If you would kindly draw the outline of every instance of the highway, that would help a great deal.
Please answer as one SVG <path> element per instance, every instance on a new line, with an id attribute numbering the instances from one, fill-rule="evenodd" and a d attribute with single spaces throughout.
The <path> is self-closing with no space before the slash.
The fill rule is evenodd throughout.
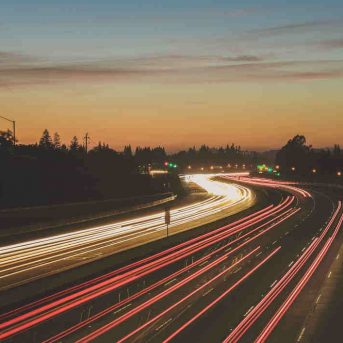
<path id="1" fill-rule="evenodd" d="M 330 266 L 330 259 L 342 242 L 343 207 L 339 194 L 324 189 L 283 182 L 245 176 L 192 175 L 189 179 L 216 194 L 222 200 L 228 193 L 227 205 L 237 204 L 246 196 L 262 191 L 271 196 L 277 194 L 273 201 L 240 216 L 225 225 L 213 225 L 206 231 L 137 260 L 132 261 L 101 275 L 91 278 L 17 306 L 0 315 L 0 340 L 7 342 L 185 342 L 193 341 L 206 342 L 301 342 L 301 328 L 308 308 L 301 301 L 309 283 L 321 279 L 318 270 Z M 304 314 L 289 316 L 290 311 Z M 212 198 L 200 206 L 216 201 Z"/>
<path id="2" fill-rule="evenodd" d="M 62 234 L 22 242 L 0 247 L 0 290 L 8 289 L 18 285 L 92 261 L 154 240 L 164 238 L 167 233 L 163 211 L 155 214 L 86 229 L 82 229 Z M 172 235 L 183 230 L 192 228 L 198 225 L 215 220 L 223 216 L 248 208 L 253 204 L 253 195 L 249 189 L 243 186 L 235 185 L 229 185 L 225 183 L 211 180 L 211 175 L 189 175 L 186 181 L 195 183 L 212 195 L 206 200 L 171 210 L 171 221 L 168 232 Z"/>

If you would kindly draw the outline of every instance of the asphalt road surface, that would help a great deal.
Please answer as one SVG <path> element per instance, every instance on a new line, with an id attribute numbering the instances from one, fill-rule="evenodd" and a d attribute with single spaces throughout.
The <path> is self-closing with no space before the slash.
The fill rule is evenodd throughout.
<path id="1" fill-rule="evenodd" d="M 22 302 L 0 316 L 0 340 L 7 342 L 227 342 L 301 342 L 304 335 L 303 324 L 316 296 L 315 286 L 322 283 L 342 242 L 342 231 L 343 212 L 340 193 L 323 188 L 276 182 L 256 178 L 240 177 L 221 181 L 232 182 L 264 192 L 271 201 L 233 218 L 230 223 L 223 225 L 211 224 L 208 229 L 161 250 L 157 250 L 144 257 L 124 264 L 107 272 L 26 303 Z"/>

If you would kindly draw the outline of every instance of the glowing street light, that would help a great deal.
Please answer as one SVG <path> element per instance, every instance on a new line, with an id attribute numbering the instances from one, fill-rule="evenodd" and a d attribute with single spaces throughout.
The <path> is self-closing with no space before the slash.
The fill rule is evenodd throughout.
<path id="1" fill-rule="evenodd" d="M 291 169 L 293 172 L 297 169 L 293 166 Z"/>
<path id="2" fill-rule="evenodd" d="M 211 166 L 210 169 L 213 170 L 214 168 L 214 166 Z"/>
<path id="3" fill-rule="evenodd" d="M 342 175 L 341 171 L 338 171 L 337 174 L 337 176 L 341 176 Z"/>
<path id="4" fill-rule="evenodd" d="M 189 164 L 188 169 L 192 169 L 192 168 Z"/>
<path id="5" fill-rule="evenodd" d="M 312 173 L 314 174 L 318 171 L 316 169 L 312 169 Z"/>
<path id="6" fill-rule="evenodd" d="M 204 167 L 199 168 L 201 169 L 202 172 L 204 169 Z"/>
<path id="7" fill-rule="evenodd" d="M 277 164 L 275 167 L 276 170 L 279 170 L 280 168 L 279 164 L 278 166 Z"/>

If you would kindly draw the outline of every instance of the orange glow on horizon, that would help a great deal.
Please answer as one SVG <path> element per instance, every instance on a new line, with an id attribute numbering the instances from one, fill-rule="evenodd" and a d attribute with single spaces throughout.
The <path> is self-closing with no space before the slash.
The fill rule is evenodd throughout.
<path id="1" fill-rule="evenodd" d="M 318 147 L 326 147 L 341 143 L 341 127 L 343 127 L 343 102 L 337 89 L 325 88 L 320 82 L 305 86 L 297 84 L 281 85 L 277 86 L 270 84 L 257 85 L 253 83 L 204 85 L 190 84 L 173 85 L 125 83 L 121 85 L 113 84 L 105 85 L 79 85 L 71 87 L 67 85 L 35 86 L 31 88 L 19 87 L 13 91 L 1 89 L 0 98 L 3 113 L 17 121 L 17 135 L 20 144 L 34 143 L 38 141 L 43 130 L 47 127 L 51 133 L 59 131 L 63 142 L 68 143 L 75 134 L 80 140 L 87 131 L 91 135 L 91 147 L 102 141 L 119 150 L 128 144 L 135 146 L 151 146 L 164 145 L 169 152 L 203 144 L 216 146 L 234 143 L 240 145 L 245 149 L 261 150 L 279 148 L 297 133 L 304 134 L 311 144 Z M 306 101 L 306 106 L 302 103 L 312 87 L 311 101 Z M 6 122 L 0 122 L 1 130 L 9 128 Z"/>

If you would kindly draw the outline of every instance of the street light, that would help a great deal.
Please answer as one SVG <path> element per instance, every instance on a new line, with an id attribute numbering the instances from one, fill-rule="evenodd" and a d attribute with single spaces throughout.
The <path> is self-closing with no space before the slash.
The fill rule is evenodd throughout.
<path id="1" fill-rule="evenodd" d="M 337 176 L 341 176 L 342 174 L 339 170 L 337 173 Z"/>
<path id="2" fill-rule="evenodd" d="M 13 144 L 15 147 L 16 143 L 16 123 L 15 121 L 2 116 L 0 116 L 0 118 L 1 118 L 7 121 L 12 123 L 13 127 Z"/>
<path id="3" fill-rule="evenodd" d="M 315 173 L 318 171 L 316 169 L 312 169 L 312 173 L 316 174 Z"/>
<path id="4" fill-rule="evenodd" d="M 296 168 L 294 167 L 293 167 L 290 169 L 294 172 Z"/>

